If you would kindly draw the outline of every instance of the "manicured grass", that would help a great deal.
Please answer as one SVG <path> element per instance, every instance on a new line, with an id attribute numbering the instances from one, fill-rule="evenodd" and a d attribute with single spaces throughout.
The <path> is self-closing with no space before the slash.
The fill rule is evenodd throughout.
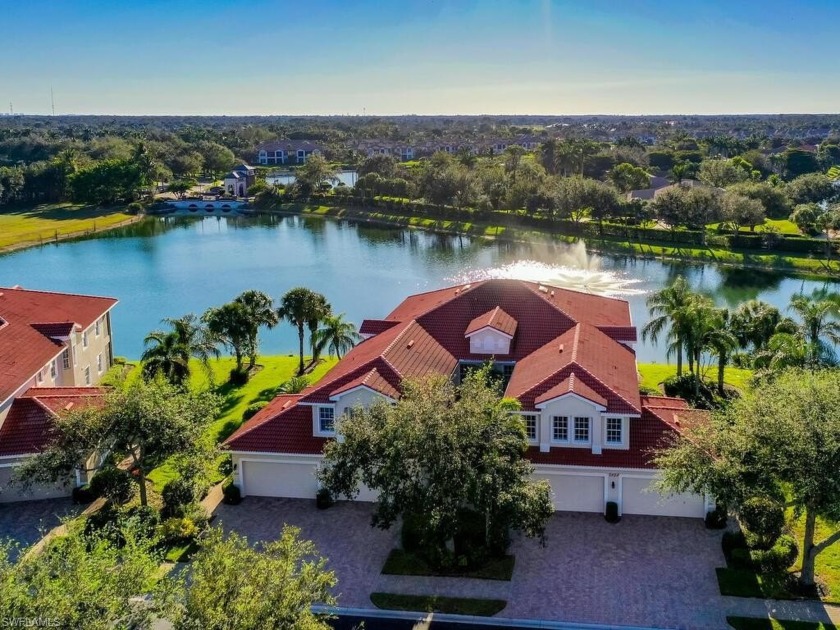
<path id="1" fill-rule="evenodd" d="M 825 624 L 818 622 L 779 620 L 762 618 L 732 617 L 728 616 L 727 623 L 736 630 L 837 630 L 834 624 Z"/>
<path id="2" fill-rule="evenodd" d="M 505 608 L 507 602 L 503 600 L 457 598 L 444 597 L 408 595 L 376 592 L 370 595 L 371 602 L 379 609 L 427 612 L 431 612 L 477 616 L 493 616 Z"/>
<path id="3" fill-rule="evenodd" d="M 641 377 L 640 386 L 648 389 L 660 391 L 659 384 L 671 377 L 676 375 L 676 364 L 640 363 L 637 366 Z M 724 377 L 725 383 L 741 390 L 748 388 L 752 374 L 751 370 L 732 367 L 726 367 Z M 706 379 L 716 381 L 717 375 L 717 366 L 710 366 L 704 374 Z"/>
<path id="4" fill-rule="evenodd" d="M 716 568 L 717 577 L 721 595 L 737 597 L 783 599 L 792 599 L 791 595 L 787 588 L 785 575 L 770 575 L 760 574 L 753 571 L 728 568 Z"/>
<path id="5" fill-rule="evenodd" d="M 776 220 L 772 219 L 765 219 L 763 226 L 775 228 L 780 234 L 797 235 L 801 235 L 799 228 L 793 222 L 788 219 L 780 219 Z M 749 226 L 742 226 L 739 230 L 740 233 L 748 234 L 749 233 L 759 234 L 760 232 L 758 227 L 756 231 L 750 230 Z M 706 226 L 708 230 L 715 232 L 718 228 L 720 224 L 718 223 L 711 223 Z"/>
<path id="6" fill-rule="evenodd" d="M 108 229 L 131 221 L 136 218 L 118 209 L 108 209 L 68 204 L 46 204 L 26 209 L 7 209 L 0 211 L 0 250 L 51 242 L 69 236 Z"/>
<path id="7" fill-rule="evenodd" d="M 170 547 L 164 558 L 164 562 L 188 562 L 194 553 L 198 551 L 199 545 L 195 539 L 181 544 Z"/>
<path id="8" fill-rule="evenodd" d="M 382 570 L 382 574 L 428 576 L 453 576 L 493 580 L 507 581 L 511 580 L 515 562 L 515 557 L 510 555 L 489 560 L 484 566 L 464 571 L 452 570 L 445 571 L 432 568 L 421 556 L 399 549 L 394 549 L 389 555 Z"/>
<path id="9" fill-rule="evenodd" d="M 817 578 L 828 593 L 821 598 L 824 602 L 840 603 L 840 543 L 835 543 L 817 555 L 815 567 Z M 791 509 L 788 513 L 787 526 L 800 548 L 798 556 L 794 565 L 797 569 L 801 567 L 802 557 L 802 543 L 804 532 L 804 515 L 795 520 Z M 815 541 L 818 542 L 826 538 L 837 529 L 837 525 L 829 523 L 818 517 L 816 526 Z"/>
<path id="10" fill-rule="evenodd" d="M 192 361 L 190 386 L 196 390 L 210 389 L 222 397 L 222 405 L 220 414 L 207 428 L 207 433 L 216 444 L 222 441 L 230 435 L 243 423 L 242 414 L 252 403 L 271 400 L 278 386 L 296 374 L 298 362 L 297 356 L 261 356 L 256 364 L 261 368 L 254 373 L 244 386 L 232 386 L 228 381 L 229 372 L 235 365 L 235 360 L 231 357 L 224 357 L 210 361 L 211 374 L 210 375 L 198 361 Z M 164 464 L 150 473 L 148 477 L 155 485 L 156 489 L 162 489 L 165 484 L 175 478 L 176 473 L 173 467 L 168 464 Z M 336 358 L 324 357 L 317 367 L 305 376 L 312 385 L 322 378 L 337 362 Z"/>

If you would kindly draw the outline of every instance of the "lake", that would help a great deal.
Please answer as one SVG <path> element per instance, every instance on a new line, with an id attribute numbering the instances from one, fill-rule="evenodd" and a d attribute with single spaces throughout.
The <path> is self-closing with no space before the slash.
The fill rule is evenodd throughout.
<path id="1" fill-rule="evenodd" d="M 343 184 L 349 187 L 353 187 L 356 183 L 357 179 L 357 172 L 352 170 L 348 170 L 346 171 L 340 171 L 336 173 L 336 184 Z M 270 175 L 266 177 L 266 183 L 274 185 L 280 184 L 287 186 L 294 182 L 296 178 L 294 174 L 290 173 L 284 173 L 277 175 Z"/>
<path id="2" fill-rule="evenodd" d="M 156 217 L 91 239 L 59 243 L 0 256 L 0 286 L 20 285 L 26 288 L 115 296 L 121 301 L 113 312 L 115 354 L 137 359 L 142 352 L 144 335 L 159 326 L 162 318 L 202 312 L 207 308 L 228 301 L 246 289 L 259 289 L 277 298 L 292 287 L 305 286 L 325 294 L 336 312 L 343 312 L 357 325 L 365 318 L 382 318 L 406 296 L 459 282 L 490 277 L 516 277 L 613 295 L 629 300 L 634 322 L 640 326 L 648 319 L 645 301 L 648 294 L 684 274 L 692 286 L 709 294 L 718 304 L 733 307 L 748 299 L 759 298 L 786 310 L 791 294 L 822 288 L 840 290 L 835 282 L 807 280 L 776 272 L 644 260 L 621 256 L 587 255 L 582 245 L 494 243 L 469 238 L 326 219 L 291 216 L 221 217 Z M 261 334 L 263 353 L 294 353 L 297 346 L 296 332 L 286 323 Z M 637 349 L 640 362 L 665 361 L 664 349 L 641 343 Z"/>

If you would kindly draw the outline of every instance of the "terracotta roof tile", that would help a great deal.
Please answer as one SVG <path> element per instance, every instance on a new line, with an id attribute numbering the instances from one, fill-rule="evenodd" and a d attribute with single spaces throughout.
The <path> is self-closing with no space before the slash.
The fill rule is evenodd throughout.
<path id="1" fill-rule="evenodd" d="M 6 323 L 0 325 L 0 402 L 6 400 L 62 351 L 63 345 L 50 338 L 49 333 L 54 333 L 58 325 L 79 324 L 83 329 L 88 327 L 117 303 L 116 299 L 26 290 L 17 288 L 0 288 L 0 320 Z M 48 326 L 48 335 L 38 330 L 33 325 Z"/>
<path id="2" fill-rule="evenodd" d="M 491 310 L 475 318 L 469 323 L 465 332 L 465 336 L 469 336 L 485 328 L 491 328 L 512 337 L 514 336 L 517 326 L 517 321 L 497 306 Z"/>
<path id="3" fill-rule="evenodd" d="M 388 397 L 394 399 L 399 398 L 400 394 L 399 389 L 395 387 L 387 380 L 383 377 L 378 368 L 375 367 L 368 372 L 348 382 L 329 393 L 331 398 L 361 386 L 367 387 Z"/>
<path id="4" fill-rule="evenodd" d="M 294 396 L 279 396 L 240 428 L 225 441 L 224 445 L 231 450 L 249 452 L 270 452 L 304 454 L 320 454 L 327 439 L 313 437 L 312 407 L 296 404 L 300 396 Z"/>
<path id="5" fill-rule="evenodd" d="M 399 323 L 399 321 L 366 319 L 362 323 L 358 332 L 362 335 L 375 335 L 391 328 Z"/>
<path id="6" fill-rule="evenodd" d="M 581 378 L 576 378 L 576 373 L 572 372 L 558 384 L 551 388 L 539 396 L 534 401 L 537 405 L 567 394 L 575 394 L 584 398 L 601 406 L 606 407 L 608 402 L 606 398 L 599 394 L 586 384 Z"/>

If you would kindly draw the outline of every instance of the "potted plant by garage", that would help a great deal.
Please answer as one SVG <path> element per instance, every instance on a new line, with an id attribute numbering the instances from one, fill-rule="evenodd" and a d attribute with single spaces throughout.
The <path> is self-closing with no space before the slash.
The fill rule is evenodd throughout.
<path id="1" fill-rule="evenodd" d="M 322 487 L 317 491 L 316 496 L 316 505 L 318 509 L 327 509 L 333 505 L 333 500 L 331 495 L 328 489 Z"/>

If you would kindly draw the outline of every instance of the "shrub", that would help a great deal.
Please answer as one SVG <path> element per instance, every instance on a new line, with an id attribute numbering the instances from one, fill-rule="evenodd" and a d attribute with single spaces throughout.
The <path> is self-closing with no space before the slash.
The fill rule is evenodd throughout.
<path id="1" fill-rule="evenodd" d="M 243 421 L 247 421 L 255 415 L 269 403 L 266 401 L 259 402 L 253 403 L 247 407 L 243 413 L 242 417 Z"/>
<path id="2" fill-rule="evenodd" d="M 773 546 L 766 550 L 754 550 L 750 552 L 750 558 L 753 564 L 762 570 L 768 572 L 780 572 L 784 571 L 793 564 L 797 557 L 798 553 L 798 548 L 794 539 L 790 536 L 785 534 L 778 537 Z"/>
<path id="3" fill-rule="evenodd" d="M 159 527 L 159 534 L 162 541 L 168 544 L 182 542 L 194 537 L 199 531 L 197 526 L 190 518 L 182 517 L 174 517 L 163 521 Z"/>
<path id="4" fill-rule="evenodd" d="M 404 550 L 410 552 L 417 552 L 422 551 L 425 532 L 423 527 L 425 520 L 422 515 L 418 514 L 407 513 L 403 516 L 401 532 L 401 545 Z"/>
<path id="5" fill-rule="evenodd" d="M 333 505 L 333 500 L 331 494 L 327 488 L 320 488 L 316 494 L 316 505 L 318 509 L 327 509 Z"/>
<path id="6" fill-rule="evenodd" d="M 131 526 L 133 526 L 138 534 L 146 538 L 152 538 L 154 535 L 160 523 L 160 516 L 156 510 L 150 506 L 135 506 L 125 511 L 121 519 Z"/>
<path id="7" fill-rule="evenodd" d="M 138 202 L 132 202 L 128 204 L 126 210 L 127 214 L 134 215 L 142 214 L 144 212 L 144 208 L 142 204 Z"/>
<path id="8" fill-rule="evenodd" d="M 241 369 L 232 368 L 229 375 L 229 380 L 230 384 L 236 386 L 240 386 L 244 385 L 248 382 L 249 378 L 249 374 L 246 368 Z"/>
<path id="9" fill-rule="evenodd" d="M 608 501 L 606 504 L 605 518 L 607 522 L 612 523 L 617 523 L 620 521 L 620 517 L 618 513 L 618 504 L 613 501 Z"/>
<path id="10" fill-rule="evenodd" d="M 196 486 L 192 481 L 182 477 L 178 477 L 165 485 L 162 490 L 162 497 L 164 504 L 162 514 L 165 518 L 184 515 L 184 507 L 196 500 L 198 494 Z"/>
<path id="11" fill-rule="evenodd" d="M 780 503 L 768 497 L 754 497 L 745 501 L 738 510 L 739 518 L 744 532 L 747 545 L 752 548 L 765 550 L 770 549 L 780 536 L 784 525 L 784 510 Z"/>
<path id="12" fill-rule="evenodd" d="M 84 531 L 85 535 L 89 535 L 95 533 L 100 532 L 117 524 L 120 518 L 119 510 L 113 505 L 108 503 L 99 510 L 88 516 L 85 520 Z"/>
<path id="13" fill-rule="evenodd" d="M 231 483 L 223 487 L 224 503 L 231 505 L 237 505 L 242 502 L 241 492 L 238 486 L 232 483 Z"/>
<path id="14" fill-rule="evenodd" d="M 99 470 L 94 476 L 90 483 L 90 488 L 95 496 L 101 496 L 117 504 L 125 503 L 131 499 L 135 490 L 135 483 L 131 476 L 128 472 L 113 466 L 108 466 Z"/>
<path id="15" fill-rule="evenodd" d="M 728 514 L 725 506 L 718 504 L 715 509 L 707 513 L 705 517 L 705 525 L 707 529 L 722 529 L 726 527 Z"/>
<path id="16" fill-rule="evenodd" d="M 90 484 L 87 484 L 82 486 L 73 488 L 72 493 L 72 497 L 74 504 L 81 505 L 86 505 L 94 501 L 97 497 L 90 488 Z"/>

